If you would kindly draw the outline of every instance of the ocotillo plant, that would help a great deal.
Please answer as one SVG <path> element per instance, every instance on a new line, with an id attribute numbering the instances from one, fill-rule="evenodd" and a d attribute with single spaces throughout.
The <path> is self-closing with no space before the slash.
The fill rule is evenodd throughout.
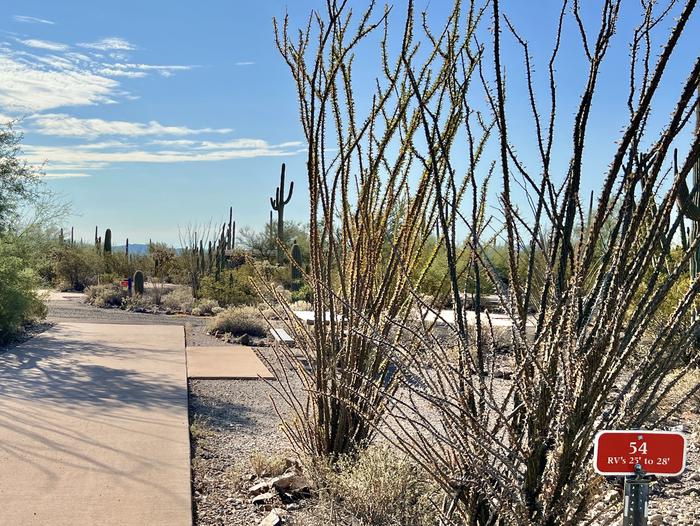
<path id="1" fill-rule="evenodd" d="M 141 270 L 138 270 L 134 273 L 133 280 L 134 293 L 141 295 L 144 293 L 144 275 Z"/>
<path id="2" fill-rule="evenodd" d="M 302 259 L 301 249 L 296 240 L 295 239 L 291 251 L 292 261 L 290 262 L 291 268 L 292 287 L 295 291 L 300 287 L 301 283 L 302 274 L 301 270 L 303 262 Z"/>
<path id="3" fill-rule="evenodd" d="M 289 192 L 288 196 L 284 198 L 285 188 L 285 173 L 286 167 L 284 163 L 282 163 L 280 180 L 280 184 L 277 188 L 275 198 L 270 198 L 271 208 L 277 212 L 277 263 L 282 265 L 283 259 L 283 252 L 280 245 L 283 241 L 284 225 L 284 208 L 289 202 L 292 196 L 294 187 L 294 182 L 290 182 Z"/>
<path id="4" fill-rule="evenodd" d="M 104 243 L 103 251 L 107 254 L 111 253 L 112 249 L 111 238 L 112 240 L 112 234 L 111 229 L 107 228 L 105 232 Z"/>

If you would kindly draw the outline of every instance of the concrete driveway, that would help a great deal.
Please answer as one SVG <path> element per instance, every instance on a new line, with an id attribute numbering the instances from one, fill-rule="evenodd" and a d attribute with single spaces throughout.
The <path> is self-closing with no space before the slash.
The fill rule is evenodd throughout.
<path id="1" fill-rule="evenodd" d="M 53 526 L 114 525 L 184 526 L 192 524 L 190 478 L 187 388 L 183 327 L 174 326 L 59 323 L 54 328 L 0 355 L 0 524 Z"/>

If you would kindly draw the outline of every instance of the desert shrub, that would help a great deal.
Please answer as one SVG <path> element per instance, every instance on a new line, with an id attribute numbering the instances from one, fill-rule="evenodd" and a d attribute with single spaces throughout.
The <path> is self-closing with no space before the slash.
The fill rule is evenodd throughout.
<path id="1" fill-rule="evenodd" d="M 158 295 L 153 293 L 151 289 L 142 294 L 134 294 L 131 296 L 124 298 L 122 305 L 126 310 L 136 311 L 143 310 L 151 312 L 155 312 L 158 305 L 157 301 Z"/>
<path id="2" fill-rule="evenodd" d="M 291 301 L 294 302 L 300 302 L 300 301 L 309 303 L 313 302 L 313 291 L 309 285 L 305 283 L 299 289 L 291 291 Z"/>
<path id="3" fill-rule="evenodd" d="M 213 310 L 219 308 L 218 302 L 216 300 L 208 299 L 201 299 L 196 302 L 195 306 L 192 310 L 192 314 L 198 316 L 208 316 L 214 314 Z"/>
<path id="4" fill-rule="evenodd" d="M 252 307 L 239 307 L 235 308 L 229 308 L 215 316 L 207 325 L 208 332 L 215 334 L 230 334 L 234 336 L 241 336 L 245 334 L 252 336 L 265 337 L 267 334 L 267 325 L 257 309 Z"/>
<path id="5" fill-rule="evenodd" d="M 111 283 L 110 284 L 94 285 L 89 287 L 85 290 L 86 296 L 86 302 L 100 308 L 115 306 L 117 307 L 121 306 L 126 298 L 126 293 L 120 285 Z"/>
<path id="6" fill-rule="evenodd" d="M 272 477 L 282 475 L 287 470 L 288 466 L 286 458 L 280 455 L 274 455 L 264 454 L 257 452 L 255 452 L 250 455 L 250 464 L 253 471 L 258 477 Z"/>
<path id="7" fill-rule="evenodd" d="M 405 457 L 398 454 L 386 447 L 372 446 L 359 453 L 357 457 L 344 455 L 333 465 L 315 460 L 309 469 L 310 476 L 320 491 L 319 509 L 330 516 L 325 519 L 330 522 L 355 525 L 390 526 L 411 525 L 418 526 L 436 523 L 435 511 L 430 499 L 435 497 L 435 491 L 416 467 Z"/>
<path id="8" fill-rule="evenodd" d="M 97 276 L 101 274 L 103 269 L 103 262 L 101 257 L 92 247 L 82 246 L 61 245 L 55 248 L 51 256 L 53 263 L 53 272 L 56 283 L 60 288 L 73 290 L 82 291 L 87 287 L 97 283 Z"/>
<path id="9" fill-rule="evenodd" d="M 46 307 L 37 294 L 36 289 L 38 282 L 37 276 L 22 259 L 10 254 L 4 244 L 0 241 L 0 341 L 4 342 L 10 339 L 27 323 L 43 317 L 46 312 Z"/>
<path id="10" fill-rule="evenodd" d="M 217 301 L 219 305 L 226 306 L 251 305 L 257 303 L 258 296 L 251 282 L 251 278 L 254 274 L 254 270 L 251 264 L 245 264 L 236 269 L 223 271 L 219 279 L 212 275 L 205 276 L 201 278 L 201 282 L 199 296 Z"/>
<path id="11" fill-rule="evenodd" d="M 195 301 L 189 288 L 182 287 L 178 287 L 163 296 L 161 302 L 162 306 L 170 310 L 185 313 L 191 313 Z"/>

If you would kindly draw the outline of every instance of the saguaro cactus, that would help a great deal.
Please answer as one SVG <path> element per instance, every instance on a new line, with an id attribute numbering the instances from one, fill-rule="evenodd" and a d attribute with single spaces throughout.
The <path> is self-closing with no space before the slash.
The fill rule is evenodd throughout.
<path id="1" fill-rule="evenodd" d="M 294 290 L 299 288 L 302 275 L 301 269 L 303 264 L 301 250 L 295 239 L 291 250 L 292 260 L 290 264 L 291 266 L 291 270 L 292 286 Z"/>
<path id="2" fill-rule="evenodd" d="M 133 280 L 134 292 L 140 295 L 144 293 L 144 275 L 141 270 L 137 270 L 134 274 Z"/>
<path id="3" fill-rule="evenodd" d="M 129 240 L 130 239 L 126 238 L 125 252 L 127 261 L 128 263 L 129 257 Z"/>
<path id="4" fill-rule="evenodd" d="M 231 251 L 235 245 L 235 235 L 236 223 L 233 219 L 233 209 L 234 208 L 230 207 L 229 212 L 229 219 L 227 232 L 226 239 L 226 248 Z"/>
<path id="5" fill-rule="evenodd" d="M 270 202 L 273 210 L 277 211 L 277 236 L 278 240 L 277 249 L 277 260 L 278 264 L 283 264 L 283 252 L 281 247 L 279 244 L 283 241 L 284 227 L 284 208 L 289 202 L 293 194 L 294 182 L 290 183 L 289 193 L 287 197 L 284 197 L 285 189 L 285 173 L 286 167 L 283 162 L 281 169 L 280 185 L 276 188 L 276 195 L 274 199 L 270 197 Z"/>
<path id="6" fill-rule="evenodd" d="M 111 242 L 112 238 L 112 234 L 111 229 L 107 228 L 105 232 L 103 251 L 107 254 L 112 252 L 112 246 Z"/>
<path id="7" fill-rule="evenodd" d="M 688 243 L 692 243 L 700 234 L 700 159 L 695 162 L 693 169 L 693 183 L 692 192 L 688 190 L 685 179 L 682 179 L 679 184 L 678 199 L 678 204 L 682 214 L 692 220 L 689 241 L 685 237 L 684 225 L 681 223 L 681 232 L 684 245 L 688 246 Z M 700 271 L 700 247 L 698 247 L 690 260 L 690 274 L 691 278 L 695 278 Z M 696 124 L 695 131 L 696 135 L 700 135 L 700 102 L 696 106 Z M 674 154 L 674 169 L 677 177 L 679 177 L 677 162 L 677 150 Z M 698 87 L 698 96 L 700 100 L 700 84 Z"/>

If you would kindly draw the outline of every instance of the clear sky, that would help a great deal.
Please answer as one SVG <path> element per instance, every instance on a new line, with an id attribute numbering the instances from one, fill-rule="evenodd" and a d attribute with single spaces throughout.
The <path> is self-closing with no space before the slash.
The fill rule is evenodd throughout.
<path id="1" fill-rule="evenodd" d="M 112 228 L 117 245 L 128 236 L 133 244 L 151 239 L 177 243 L 179 225 L 222 220 L 231 204 L 239 225 L 261 226 L 267 220 L 282 161 L 287 163 L 288 178 L 296 181 L 295 193 L 285 217 L 307 222 L 303 135 L 298 122 L 296 94 L 289 73 L 275 47 L 271 20 L 289 11 L 293 28 L 303 24 L 311 9 L 324 7 L 323 0 L 257 1 L 208 0 L 204 2 L 149 0 L 110 2 L 102 0 L 5 0 L 0 18 L 0 117 L 24 117 L 25 152 L 32 163 L 47 161 L 45 169 L 50 186 L 72 202 L 75 215 L 69 219 L 79 236 L 91 240 L 95 225 Z M 585 184 L 594 189 L 627 115 L 624 104 L 627 84 L 628 40 L 639 3 L 629 0 L 623 6 L 620 37 L 611 51 L 611 60 L 604 73 L 608 82 L 593 120 L 591 174 Z M 551 44 L 559 3 L 553 0 L 505 1 L 504 8 L 529 40 L 536 57 Z M 569 22 L 558 70 L 560 77 L 562 127 L 573 117 L 584 77 L 575 26 Z M 669 86 L 682 82 L 698 52 L 699 27 L 696 14 L 671 71 Z M 507 74 L 516 81 L 523 72 L 518 48 L 511 39 L 505 45 Z M 431 19 L 440 20 L 451 3 L 446 0 L 417 0 L 417 11 L 427 8 Z M 515 130 L 531 140 L 526 104 L 512 114 Z M 598 0 L 585 1 L 585 14 L 590 24 L 596 23 Z M 536 62 L 537 83 L 543 87 L 546 57 Z M 360 57 L 360 67 L 367 66 L 367 82 L 374 77 L 370 57 Z M 535 145 L 523 143 L 519 150 L 529 160 Z M 660 100 L 658 114 L 662 117 L 671 110 Z M 510 95 L 516 102 L 523 92 L 515 88 Z M 658 29 L 663 37 L 669 23 Z M 404 3 L 394 2 L 400 12 Z"/>

